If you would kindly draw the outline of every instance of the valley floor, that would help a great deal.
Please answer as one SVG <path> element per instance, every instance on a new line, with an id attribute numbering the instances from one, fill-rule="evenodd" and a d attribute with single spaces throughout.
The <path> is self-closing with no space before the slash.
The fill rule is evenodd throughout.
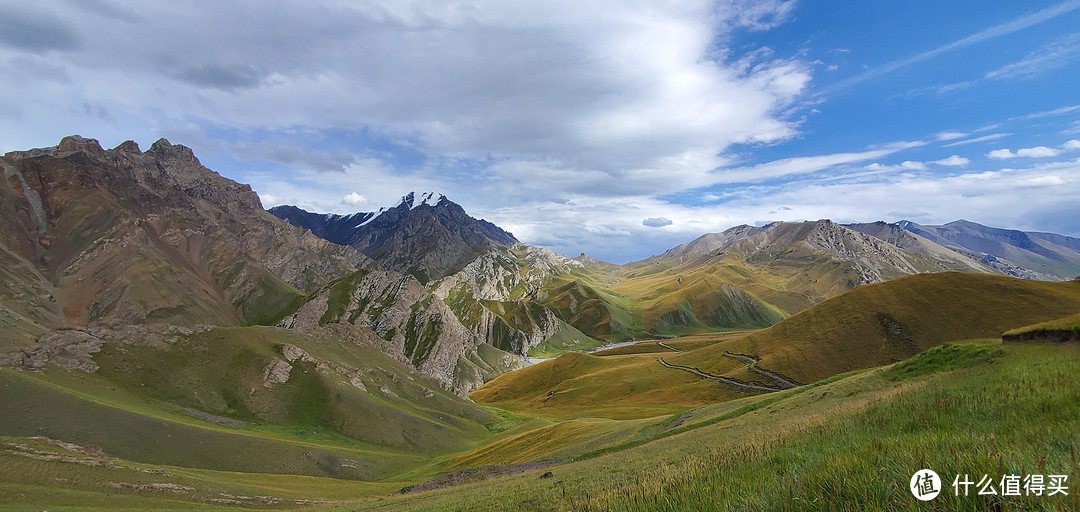
<path id="1" fill-rule="evenodd" d="M 723 402 L 688 403 L 663 412 L 632 392 L 610 406 L 594 408 L 604 417 L 585 417 L 585 405 L 537 406 L 528 401 L 489 409 L 498 418 L 486 425 L 488 433 L 464 451 L 441 454 L 382 481 L 366 482 L 320 477 L 233 472 L 141 463 L 110 457 L 94 446 L 77 446 L 41 437 L 7 437 L 0 440 L 0 510 L 159 510 L 314 509 L 332 511 L 375 510 L 869 510 L 924 509 L 908 489 L 909 479 L 918 469 L 931 468 L 941 475 L 945 488 L 932 504 L 943 510 L 1080 510 L 1080 453 L 1080 346 L 1073 344 L 1004 344 L 992 339 L 942 345 L 898 364 L 848 373 L 790 390 L 731 398 Z M 1040 496 L 955 496 L 950 485 L 957 474 L 1000 479 L 1003 475 L 1067 475 L 1068 495 Z M 587 357 L 600 373 L 641 370 L 644 361 L 671 373 L 676 396 L 694 397 L 677 382 L 685 373 L 657 365 L 655 351 L 705 346 L 719 340 L 712 335 L 659 343 L 655 342 L 619 347 Z M 399 494 L 402 489 L 457 469 L 455 485 Z M 550 460 L 551 465 L 521 466 L 526 471 L 485 479 L 482 475 L 516 469 L 505 464 Z"/>

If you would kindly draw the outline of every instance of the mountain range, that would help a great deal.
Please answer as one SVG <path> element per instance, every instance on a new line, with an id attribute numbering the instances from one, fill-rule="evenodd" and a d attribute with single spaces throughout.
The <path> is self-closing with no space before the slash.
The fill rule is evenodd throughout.
<path id="1" fill-rule="evenodd" d="M 926 227 L 908 221 L 842 225 L 826 220 L 736 227 L 703 236 L 652 257 L 618 266 L 586 257 L 570 258 L 521 243 L 491 222 L 473 218 L 443 194 L 410 192 L 393 207 L 347 215 L 311 213 L 289 205 L 265 210 L 254 192 L 202 166 L 189 148 L 160 140 L 144 153 L 131 140 L 106 151 L 95 141 L 72 135 L 54 147 L 9 153 L 3 157 L 2 220 L 5 288 L 2 313 L 11 333 L 7 347 L 21 346 L 54 328 L 143 324 L 277 325 L 317 336 L 336 336 L 376 347 L 462 394 L 520 363 L 522 358 L 598 346 L 603 343 L 714 329 L 766 327 L 854 287 L 916 273 L 961 271 L 1055 280 L 1070 279 L 1080 272 L 1080 238 L 990 228 L 966 221 Z"/>
<path id="2" fill-rule="evenodd" d="M 992 371 L 1003 353 L 1005 374 L 1061 358 L 1053 353 L 942 347 L 945 342 L 976 339 L 1074 339 L 1080 298 L 1080 238 L 993 228 L 962 220 L 935 227 L 910 222 L 841 224 L 826 220 L 745 225 L 705 235 L 646 259 L 618 265 L 581 255 L 572 258 L 524 243 L 492 223 L 474 218 L 441 193 L 407 193 L 396 206 L 348 215 L 311 213 L 289 205 L 265 210 L 255 192 L 204 167 L 189 148 L 161 139 L 144 152 L 132 140 L 106 150 L 95 140 L 72 135 L 53 147 L 6 153 L 0 160 L 0 395 L 4 399 L 0 416 L 1 476 L 51 488 L 59 483 L 88 492 L 172 493 L 192 502 L 250 506 L 312 503 L 297 496 L 352 496 L 361 480 L 368 495 L 385 495 L 433 475 L 453 481 L 569 457 L 591 457 L 673 435 L 748 414 L 810 409 L 836 399 L 840 416 L 860 408 L 864 391 L 888 402 L 895 383 L 937 372 Z M 851 372 L 881 365 L 898 365 L 863 378 Z"/>

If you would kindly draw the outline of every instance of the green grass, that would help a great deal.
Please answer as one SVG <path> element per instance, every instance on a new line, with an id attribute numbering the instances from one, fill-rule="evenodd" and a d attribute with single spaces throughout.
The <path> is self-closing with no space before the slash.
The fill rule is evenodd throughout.
<path id="1" fill-rule="evenodd" d="M 800 382 L 813 382 L 843 372 L 897 362 L 948 341 L 975 338 L 997 338 L 1007 329 L 1080 309 L 1080 282 L 1051 283 L 980 274 L 944 273 L 915 275 L 856 288 L 760 331 L 712 336 L 713 342 L 686 344 L 673 340 L 666 344 L 683 352 L 672 351 L 655 344 L 626 347 L 593 355 L 568 355 L 493 379 L 470 395 L 473 399 L 515 411 L 547 417 L 571 418 L 585 415 L 624 419 L 654 416 L 744 396 L 748 393 L 718 382 L 703 380 L 690 373 L 657 365 L 657 354 L 667 362 L 745 381 L 767 382 L 766 378 L 729 354 L 747 354 L 762 357 L 756 366 Z"/>
<path id="2" fill-rule="evenodd" d="M 891 377 L 896 380 L 906 379 L 938 372 L 970 367 L 991 363 L 1004 353 L 1000 348 L 975 344 L 959 344 L 947 343 L 940 346 L 932 348 L 913 358 L 894 365 L 887 373 Z"/>
<path id="3" fill-rule="evenodd" d="M 640 313 L 630 297 L 616 291 L 607 289 L 603 276 L 597 276 L 587 271 L 579 271 L 570 275 L 550 276 L 540 294 L 540 300 L 544 306 L 552 310 L 558 317 L 588 336 L 605 341 L 618 341 L 646 335 Z"/>
<path id="4" fill-rule="evenodd" d="M 905 487 L 913 471 L 929 466 L 950 480 L 954 473 L 1067 472 L 1071 483 L 1080 480 L 1075 455 L 1080 433 L 1080 346 L 949 341 L 996 337 L 1007 328 L 1063 317 L 1080 309 L 1080 283 L 1043 283 L 969 274 L 940 274 L 859 287 L 762 331 L 714 333 L 664 341 L 680 353 L 651 342 L 592 355 L 574 353 L 496 378 L 471 395 L 483 408 L 462 400 L 378 350 L 267 327 L 221 328 L 165 340 L 150 336 L 132 343 L 110 343 L 93 358 L 102 368 L 93 375 L 47 368 L 41 375 L 0 369 L 1 442 L 30 446 L 38 453 L 11 446 L 0 452 L 0 509 L 122 506 L 137 509 L 214 509 L 222 496 L 274 496 L 276 503 L 239 502 L 238 508 L 296 508 L 296 499 L 336 500 L 326 510 L 388 509 L 393 510 L 797 510 L 918 508 Z M 750 380 L 745 363 L 722 355 L 725 351 L 762 356 L 761 366 L 813 381 L 816 374 L 829 378 L 786 391 L 754 396 L 658 363 L 656 357 Z M 557 458 L 566 460 L 548 468 L 556 477 L 543 480 L 534 472 L 413 495 L 389 496 L 391 492 L 458 468 Z M 288 382 L 263 386 L 264 368 L 282 355 L 286 342 L 304 350 L 321 363 L 293 361 Z M 69 460 L 87 457 L 33 435 L 103 448 L 111 467 Z M 1078 508 L 1072 495 L 1068 501 L 1003 500 L 1002 510 Z M 602 309 L 615 302 L 632 303 L 626 296 L 604 296 L 577 283 L 571 287 Z M 480 371 L 493 370 L 505 354 L 490 346 L 470 360 Z M 945 496 L 937 502 L 950 510 L 985 509 L 991 502 Z M 233 425 L 214 423 L 184 411 L 184 407 L 245 422 Z M 176 483 L 182 492 L 110 484 Z M 425 332 L 417 330 L 415 352 L 423 352 Z M 43 452 L 64 457 L 45 460 L 26 456 Z M 886 368 L 858 370 L 902 360 Z"/>
<path id="5" fill-rule="evenodd" d="M 557 356 L 568 351 L 587 351 L 601 346 L 602 342 L 588 336 L 565 322 L 560 321 L 557 330 L 542 342 L 529 350 L 528 356 L 538 358 L 548 358 Z"/>
<path id="6" fill-rule="evenodd" d="M 229 472 L 134 462 L 74 446 L 67 446 L 39 437 L 0 437 L 0 510 L 90 510 L 113 509 L 146 510 L 235 510 L 239 507 L 224 500 L 238 501 L 245 508 L 295 508 L 306 500 L 341 501 L 362 501 L 364 496 L 391 493 L 395 484 L 368 483 L 345 480 L 302 476 Z M 260 497 L 274 498 L 266 504 Z"/>
<path id="7" fill-rule="evenodd" d="M 996 502 L 985 496 L 954 497 L 949 487 L 934 503 L 941 510 L 1069 510 L 1079 506 L 1073 484 L 1080 475 L 1077 451 L 1080 446 L 1080 382 L 1072 378 L 1080 368 L 1080 347 L 1029 344 L 1021 346 L 977 346 L 930 351 L 911 360 L 905 368 L 923 368 L 929 372 L 917 375 L 895 367 L 843 375 L 824 383 L 774 395 L 749 398 L 715 407 L 725 411 L 696 411 L 685 429 L 654 441 L 596 454 L 551 468 L 555 478 L 539 479 L 539 471 L 381 502 L 379 510 L 870 510 L 925 509 L 906 489 L 912 473 L 925 467 L 935 469 L 949 484 L 957 473 L 1000 475 L 1030 473 L 1071 475 L 1069 497 L 1005 497 Z M 699 414 L 713 418 L 695 420 Z"/>
<path id="8" fill-rule="evenodd" d="M 356 446 L 351 449 L 317 446 L 305 442 L 280 440 L 266 436 L 250 435 L 242 429 L 229 429 L 195 425 L 137 413 L 121 408 L 94 402 L 52 387 L 39 385 L 35 380 L 6 370 L 0 373 L 0 388 L 6 397 L 4 405 L 5 413 L 0 421 L 0 432 L 9 436 L 44 436 L 84 445 L 91 444 L 99 446 L 112 455 L 135 461 L 220 470 L 265 473 L 284 473 L 371 479 L 380 477 L 416 462 L 416 457 L 388 452 L 376 454 L 368 447 Z M 364 462 L 351 468 L 341 464 L 348 460 Z"/>
<path id="9" fill-rule="evenodd" d="M 665 416 L 701 405 L 747 396 L 742 392 L 698 377 L 686 372 L 661 366 L 656 360 L 655 354 L 638 354 L 615 356 L 600 356 L 569 352 L 554 359 L 499 376 L 471 393 L 470 397 L 477 402 L 506 409 L 522 415 L 532 415 L 550 418 L 579 418 L 586 417 L 620 419 L 632 419 Z"/>
<path id="10" fill-rule="evenodd" d="M 489 433 L 483 425 L 494 420 L 490 413 L 446 391 L 441 386 L 373 348 L 343 343 L 324 344 L 287 330 L 262 327 L 219 328 L 186 336 L 169 342 L 146 340 L 146 344 L 109 343 L 93 358 L 102 367 L 93 374 L 49 368 L 39 375 L 0 369 L 4 414 L 0 416 L 0 435 L 19 436 L 40 435 L 103 447 L 110 454 L 140 462 L 257 473 L 289 473 L 373 481 L 416 470 L 433 458 L 469 449 Z M 263 385 L 263 371 L 269 362 L 280 357 L 284 342 L 294 344 L 322 362 L 293 361 L 288 381 L 268 387 Z M 184 409 L 221 417 L 232 423 L 213 423 Z M 362 383 L 366 391 L 357 388 L 347 375 Z"/>
<path id="11" fill-rule="evenodd" d="M 320 506 L 326 510 L 791 510 L 871 510 L 922 509 L 906 489 L 911 473 L 929 466 L 950 482 L 955 473 L 998 475 L 1010 473 L 1068 474 L 1070 484 L 1080 477 L 1076 451 L 1080 446 L 1080 380 L 1080 347 L 1069 345 L 976 343 L 947 344 L 890 367 L 847 373 L 784 392 L 747 397 L 637 420 L 579 419 L 553 422 L 491 408 L 485 427 L 488 435 L 463 451 L 436 457 L 384 482 L 367 483 L 315 477 L 225 472 L 108 458 L 115 467 L 88 466 L 65 460 L 37 460 L 0 449 L 0 510 L 26 510 L 32 505 L 52 510 L 67 506 L 90 510 L 117 506 L 143 510 L 214 509 L 222 496 L 274 496 L 278 504 L 247 503 L 248 508 L 296 508 L 296 498 L 347 501 Z M 457 467 L 568 457 L 567 461 L 540 470 L 406 496 L 389 496 L 393 491 Z M 943 510 L 982 510 L 995 505 L 1003 510 L 1066 510 L 1078 507 L 1071 484 L 1069 497 L 1007 498 L 994 505 L 984 497 L 957 498 L 945 493 L 935 501 Z M 0 439 L 0 443 L 26 444 L 37 450 L 82 459 L 91 457 L 23 436 Z M 191 489 L 178 492 L 111 487 L 108 481 L 133 484 L 172 483 Z M 575 364 L 588 366 L 635 356 L 588 357 Z M 25 390 L 5 390 L 4 396 L 25 396 Z M 539 479 L 542 471 L 552 471 L 555 478 Z M 43 402 L 30 395 L 27 402 Z"/>

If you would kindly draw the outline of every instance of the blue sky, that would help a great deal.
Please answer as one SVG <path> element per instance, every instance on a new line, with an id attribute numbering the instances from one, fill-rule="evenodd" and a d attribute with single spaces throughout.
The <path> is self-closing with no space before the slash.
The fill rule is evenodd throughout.
<path id="1" fill-rule="evenodd" d="M 436 190 L 522 239 L 570 255 L 584 252 L 616 263 L 645 257 L 701 235 L 740 224 L 829 218 L 841 222 L 910 220 L 932 225 L 962 218 L 990 225 L 1080 236 L 1080 13 L 1080 2 L 926 1 L 893 2 L 725 1 L 567 1 L 226 2 L 194 6 L 173 2 L 76 1 L 0 2 L 0 152 L 52 145 L 72 133 L 99 139 L 106 148 L 132 138 L 145 148 L 160 136 L 192 147 L 206 165 L 231 179 L 251 184 L 267 206 L 292 203 L 315 212 L 376 211 L 411 190 Z"/>

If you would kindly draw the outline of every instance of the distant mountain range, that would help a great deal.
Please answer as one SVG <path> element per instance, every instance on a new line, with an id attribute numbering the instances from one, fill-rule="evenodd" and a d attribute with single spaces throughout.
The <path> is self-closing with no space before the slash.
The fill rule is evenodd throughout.
<path id="1" fill-rule="evenodd" d="M 909 221 L 901 221 L 897 225 L 909 231 L 963 254 L 969 255 L 1002 272 L 1019 277 L 1044 280 L 1071 279 L 1080 277 L 1080 239 L 1056 234 L 1003 229 L 989 227 L 965 220 L 960 220 L 939 226 L 922 226 Z"/>
<path id="2" fill-rule="evenodd" d="M 265 211 L 253 191 L 202 166 L 189 149 L 160 140 L 144 153 L 131 141 L 106 151 L 95 140 L 72 136 L 51 148 L 9 153 L 3 157 L 0 255 L 5 261 L 0 273 L 7 285 L 0 294 L 0 318 L 9 326 L 4 347 L 27 346 L 36 338 L 58 328 L 142 324 L 278 325 L 322 339 L 338 338 L 375 347 L 463 394 L 529 356 L 549 355 L 615 341 L 715 329 L 766 327 L 859 285 L 918 273 L 954 271 L 1002 274 L 1042 280 L 1068 280 L 1080 273 L 1080 238 L 990 228 L 962 220 L 941 226 L 922 226 L 909 222 L 840 225 L 827 220 L 737 227 L 705 235 L 650 258 L 617 266 L 582 255 L 573 259 L 518 242 L 513 235 L 487 221 L 475 219 L 441 193 L 408 193 L 396 206 L 348 215 L 319 214 L 284 205 Z"/>

